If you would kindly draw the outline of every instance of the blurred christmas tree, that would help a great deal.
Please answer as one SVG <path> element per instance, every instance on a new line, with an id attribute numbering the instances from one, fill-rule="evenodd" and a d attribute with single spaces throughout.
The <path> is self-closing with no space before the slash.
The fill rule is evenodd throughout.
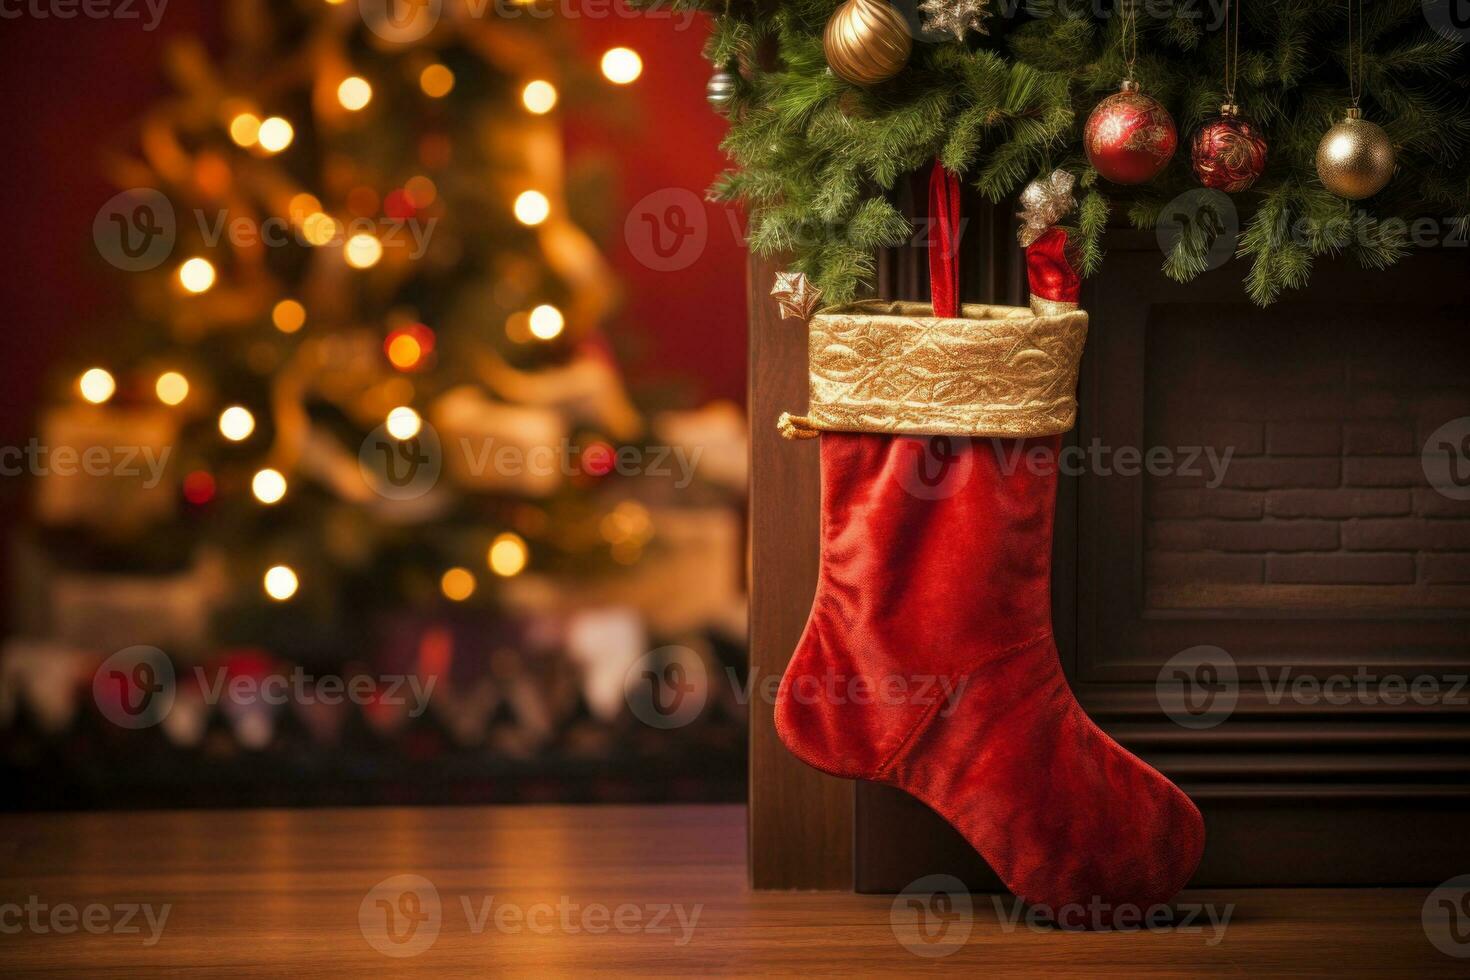
<path id="1" fill-rule="evenodd" d="M 102 256 L 128 272 L 133 311 L 94 333 L 88 352 L 58 375 L 55 402 L 41 413 L 38 445 L 108 452 L 106 467 L 49 466 L 35 487 L 37 525 L 19 579 L 17 633 L 98 656 L 133 644 L 155 644 L 181 663 L 226 662 L 230 673 L 277 670 L 282 662 L 340 674 L 385 670 L 461 677 L 440 687 L 434 706 L 447 737 L 466 745 L 483 740 L 488 721 L 510 703 L 521 721 L 501 747 L 528 755 L 576 710 L 610 724 L 620 712 L 622 671 L 650 645 L 641 605 L 663 602 L 674 629 L 696 629 L 708 608 L 738 598 L 739 535 L 730 491 L 699 497 L 717 518 L 674 524 L 715 569 L 716 585 L 703 588 L 687 561 L 658 569 L 659 489 L 617 490 L 620 454 L 645 432 L 602 331 L 616 301 L 617 285 L 593 241 L 573 219 L 561 134 L 561 105 L 586 95 L 605 105 L 640 70 L 636 53 L 618 48 L 603 57 L 601 78 L 582 68 L 554 17 L 503 17 L 472 4 L 394 5 L 318 0 L 235 0 L 226 9 L 227 53 L 217 61 L 193 38 L 173 43 L 165 65 L 179 92 L 144 118 L 135 146 L 106 160 L 121 192 L 94 228 Z M 702 443 L 712 429 L 742 436 L 739 419 L 719 411 L 654 421 Z M 255 712 L 230 716 L 243 741 L 267 745 L 273 729 Z M 544 622 L 598 604 L 623 610 L 548 630 Z M 11 662 L 55 664 L 32 648 Z M 685 602 L 657 598 L 671 586 L 684 586 Z M 175 742 L 200 737 L 179 721 Z M 307 730 L 321 721 L 299 704 Z"/>
<path id="2" fill-rule="evenodd" d="M 176 510 L 158 489 L 137 487 L 151 502 L 144 520 L 126 520 L 107 480 L 58 509 L 52 486 L 41 487 L 43 511 L 52 526 L 83 526 L 146 568 L 214 552 L 224 558 L 232 642 L 299 642 L 326 627 L 339 637 L 345 613 L 420 602 L 436 593 L 468 602 L 494 602 L 494 582 L 533 566 L 565 571 L 611 560 L 592 486 L 609 471 L 614 445 L 639 435 L 642 424 L 599 333 L 616 288 L 600 253 L 568 215 L 557 105 L 568 64 L 554 20 L 472 17 L 449 4 L 426 36 L 389 20 L 372 24 L 354 4 L 243 1 L 229 9 L 230 51 L 215 65 L 197 41 L 175 44 L 167 66 L 181 92 L 144 121 L 137 157 L 113 162 L 122 186 L 162 191 L 172 211 L 177 238 L 168 262 L 133 275 L 137 322 L 97 344 L 97 366 L 67 378 L 90 407 L 62 411 L 80 425 L 114 424 L 117 445 L 148 430 L 157 446 L 175 445 L 167 473 L 180 481 Z M 71 554 L 89 562 L 98 551 L 81 543 Z"/>

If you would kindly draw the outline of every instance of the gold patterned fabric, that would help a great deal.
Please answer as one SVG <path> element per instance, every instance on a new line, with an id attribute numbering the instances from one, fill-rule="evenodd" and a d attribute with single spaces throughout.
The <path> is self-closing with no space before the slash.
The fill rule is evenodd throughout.
<path id="1" fill-rule="evenodd" d="M 1031 437 L 1063 433 L 1075 425 L 1077 376 L 1088 325 L 1087 312 L 1054 304 L 1041 311 L 1004 306 L 965 305 L 960 318 L 936 318 L 928 305 L 902 302 L 868 301 L 826 310 L 811 319 L 809 331 L 810 404 L 808 417 L 783 416 L 779 427 L 788 438 L 810 437 L 823 430 L 928 435 Z"/>

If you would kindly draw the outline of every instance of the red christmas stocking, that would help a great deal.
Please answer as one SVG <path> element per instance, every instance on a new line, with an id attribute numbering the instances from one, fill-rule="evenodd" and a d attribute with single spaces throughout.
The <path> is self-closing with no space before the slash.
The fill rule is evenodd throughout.
<path id="1" fill-rule="evenodd" d="M 1088 316 L 1076 308 L 1077 278 L 1066 257 L 1066 232 L 1053 227 L 1029 245 L 1032 310 L 970 305 L 937 317 L 915 303 L 860 303 L 811 318 L 811 417 L 781 420 L 788 436 L 821 435 L 822 517 L 820 578 L 809 622 L 779 688 L 775 725 L 792 753 L 823 772 L 895 785 L 923 801 L 958 829 L 1016 895 L 1061 916 L 1064 907 L 1148 906 L 1169 901 L 1194 873 L 1205 840 L 1201 816 L 1185 793 L 1099 730 L 1073 698 L 1058 661 L 1050 620 L 1051 554 L 1059 436 L 1075 422 L 1075 382 Z M 935 262 L 930 268 L 950 277 L 955 263 Z M 935 298 L 958 296 L 951 279 Z"/>

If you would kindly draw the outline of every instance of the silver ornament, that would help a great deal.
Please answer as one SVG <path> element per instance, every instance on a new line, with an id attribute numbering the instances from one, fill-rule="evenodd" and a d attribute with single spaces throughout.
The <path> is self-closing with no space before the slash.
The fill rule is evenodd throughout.
<path id="1" fill-rule="evenodd" d="M 722 115 L 727 112 L 736 94 L 738 82 L 734 74 L 728 70 L 723 68 L 715 71 L 708 81 L 706 89 L 706 100 L 714 110 Z"/>
<path id="2" fill-rule="evenodd" d="M 1017 215 L 1025 222 L 1017 234 L 1022 246 L 1029 246 L 1055 225 L 1077 205 L 1072 190 L 1076 179 L 1068 172 L 1058 169 L 1044 179 L 1034 180 L 1027 185 L 1020 197 L 1022 211 Z"/>
<path id="3" fill-rule="evenodd" d="M 991 0 L 925 0 L 918 6 L 923 15 L 923 27 L 926 32 L 939 33 L 953 33 L 958 40 L 963 41 L 967 32 L 972 30 L 982 34 L 989 34 L 983 22 L 990 14 L 989 5 Z"/>

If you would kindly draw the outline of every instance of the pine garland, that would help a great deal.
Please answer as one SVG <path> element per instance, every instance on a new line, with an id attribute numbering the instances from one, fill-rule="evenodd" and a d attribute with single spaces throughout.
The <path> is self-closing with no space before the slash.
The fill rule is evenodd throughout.
<path id="1" fill-rule="evenodd" d="M 725 148 L 735 166 L 714 183 L 714 199 L 741 202 L 751 213 L 752 248 L 760 254 L 787 252 L 833 303 L 855 298 L 872 279 L 876 249 L 902 244 L 913 232 L 889 200 L 899 178 L 938 157 L 993 202 L 1009 201 L 1026 182 L 1061 166 L 1080 176 L 1077 227 L 1086 275 L 1099 271 L 1109 216 L 1125 215 L 1135 227 L 1152 230 L 1170 200 L 1198 184 L 1189 165 L 1188 136 L 1219 108 L 1224 42 L 1208 6 L 1182 3 L 1167 17 L 1141 15 L 1137 76 L 1146 91 L 1167 104 L 1179 127 L 1182 147 L 1162 176 L 1138 189 L 1108 185 L 1088 166 L 1081 149 L 1081 126 L 1097 100 L 1115 90 L 1123 72 L 1119 17 L 1097 17 L 1079 4 L 1047 3 L 988 21 L 993 37 L 935 43 L 917 39 L 910 64 L 898 78 L 867 90 L 849 85 L 829 73 L 820 34 L 836 3 L 822 0 L 751 6 L 734 0 L 679 0 L 679 5 L 710 11 L 716 23 L 705 54 L 717 65 L 742 65 Z M 1365 116 L 1383 126 L 1398 149 L 1399 167 L 1389 187 L 1367 202 L 1347 203 L 1322 188 L 1313 164 L 1318 141 L 1348 105 L 1346 6 L 1343 0 L 1264 0 L 1244 4 L 1237 101 L 1270 142 L 1266 175 L 1232 201 L 1245 221 L 1236 254 L 1252 263 L 1244 283 L 1251 298 L 1263 305 L 1308 281 L 1315 258 L 1346 252 L 1370 270 L 1390 265 L 1412 250 L 1415 224 L 1431 218 L 1437 242 L 1463 235 L 1470 210 L 1470 77 L 1466 46 L 1444 39 L 1426 25 L 1419 0 L 1372 0 L 1365 13 Z M 1186 230 L 1163 262 L 1164 273 L 1186 282 L 1208 267 L 1209 236 Z M 773 48 L 774 68 L 757 67 Z"/>

